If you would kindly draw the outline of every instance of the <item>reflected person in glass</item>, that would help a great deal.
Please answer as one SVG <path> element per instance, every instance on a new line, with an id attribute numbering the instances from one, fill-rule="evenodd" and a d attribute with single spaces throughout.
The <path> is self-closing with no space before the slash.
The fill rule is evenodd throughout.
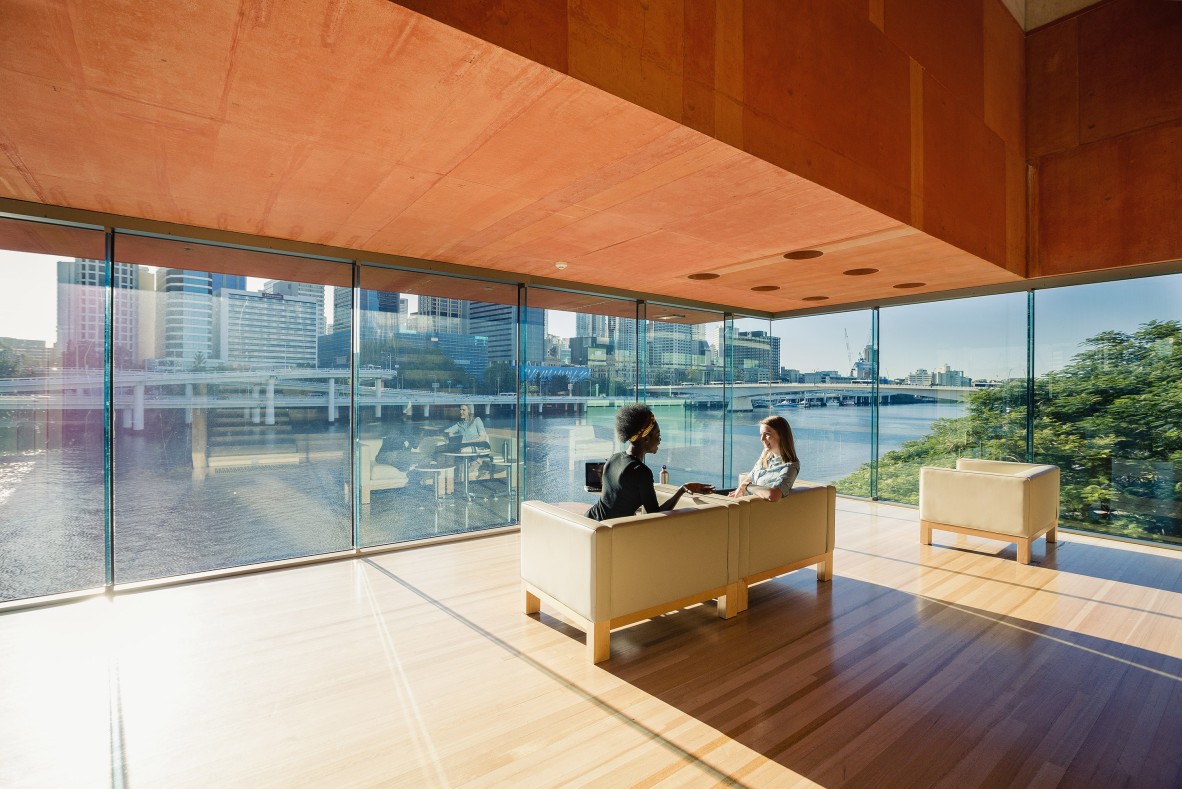
<path id="1" fill-rule="evenodd" d="M 684 483 L 664 504 L 659 504 L 655 493 L 653 473 L 643 461 L 645 455 L 657 452 L 661 438 L 660 428 L 652 411 L 641 403 L 623 406 L 617 413 L 615 428 L 618 439 L 628 444 L 625 451 L 613 454 L 604 467 L 601 497 L 585 515 L 593 520 L 600 521 L 633 515 L 642 507 L 646 513 L 673 510 L 684 492 L 699 493 L 711 493 L 715 489 L 712 485 L 696 482 Z"/>
<path id="2" fill-rule="evenodd" d="M 750 473 L 740 475 L 738 488 L 728 493 L 731 498 L 753 495 L 775 502 L 788 495 L 800 471 L 800 462 L 796 452 L 792 430 L 787 420 L 775 414 L 760 421 L 760 440 L 764 448 Z"/>
<path id="3" fill-rule="evenodd" d="M 475 453 L 490 450 L 489 438 L 482 420 L 473 414 L 471 406 L 465 404 L 460 406 L 459 421 L 444 430 L 448 436 L 459 435 L 462 447 L 461 451 Z M 474 460 L 469 471 L 471 478 L 479 478 L 484 460 Z"/>

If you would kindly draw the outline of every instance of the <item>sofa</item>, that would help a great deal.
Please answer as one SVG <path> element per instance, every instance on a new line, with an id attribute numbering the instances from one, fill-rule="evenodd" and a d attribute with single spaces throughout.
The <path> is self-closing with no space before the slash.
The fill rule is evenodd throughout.
<path id="1" fill-rule="evenodd" d="M 1059 510 L 1060 472 L 1058 466 L 960 458 L 955 469 L 924 467 L 920 470 L 919 514 L 921 545 L 932 545 L 932 530 L 942 530 L 1016 543 L 1018 563 L 1029 564 L 1031 559 L 1031 543 L 1045 533 L 1047 544 L 1056 542 Z"/>
<path id="2" fill-rule="evenodd" d="M 690 501 L 716 501 L 735 502 L 737 506 L 737 540 L 739 581 L 734 607 L 736 613 L 747 609 L 748 586 L 815 564 L 819 581 L 826 582 L 832 579 L 835 536 L 835 512 L 836 490 L 834 485 L 797 480 L 790 494 L 775 503 L 754 495 L 733 499 L 717 495 L 691 497 Z M 677 487 L 657 485 L 658 495 L 662 499 L 675 491 Z"/>
<path id="3" fill-rule="evenodd" d="M 594 664 L 609 658 L 611 630 L 717 597 L 719 615 L 728 619 L 736 613 L 733 603 L 738 593 L 739 530 L 733 527 L 738 508 L 734 502 L 707 502 L 703 496 L 695 506 L 664 513 L 644 514 L 598 522 L 565 508 L 537 501 L 525 501 L 520 508 L 521 574 L 525 613 L 537 613 L 543 604 L 559 612 L 586 632 L 588 656 Z"/>

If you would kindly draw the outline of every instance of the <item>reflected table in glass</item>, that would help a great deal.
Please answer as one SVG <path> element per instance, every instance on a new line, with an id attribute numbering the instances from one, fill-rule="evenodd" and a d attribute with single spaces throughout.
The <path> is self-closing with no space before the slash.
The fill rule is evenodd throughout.
<path id="1" fill-rule="evenodd" d="M 449 452 L 441 453 L 445 456 L 457 459 L 462 464 L 461 469 L 464 491 L 464 498 L 470 500 L 471 496 L 469 490 L 470 466 L 473 460 L 491 457 L 491 451 L 486 448 L 471 451 Z"/>

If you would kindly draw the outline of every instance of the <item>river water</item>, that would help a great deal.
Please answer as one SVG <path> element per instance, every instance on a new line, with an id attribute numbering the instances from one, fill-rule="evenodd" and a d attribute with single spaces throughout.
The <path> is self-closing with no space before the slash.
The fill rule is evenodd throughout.
<path id="1" fill-rule="evenodd" d="M 199 476 L 193 468 L 189 429 L 178 414 L 151 413 L 144 431 L 116 431 L 113 524 L 115 581 L 128 582 L 347 549 L 353 544 L 352 504 L 347 492 L 348 417 L 327 424 L 310 409 L 299 430 L 315 439 L 321 452 L 285 466 L 266 463 Z M 0 601 L 102 585 L 104 575 L 104 483 L 101 432 L 88 423 L 49 449 L 0 453 Z M 360 545 L 379 545 L 514 523 L 519 480 L 502 477 L 474 483 L 466 497 L 460 485 L 440 496 L 414 468 L 416 457 L 394 453 L 387 462 L 408 472 L 408 484 L 400 489 L 374 491 L 371 505 L 359 508 L 358 537 Z M 733 458 L 729 476 L 723 468 L 726 414 L 720 409 L 691 409 L 652 401 L 662 427 L 661 451 L 647 460 L 654 470 L 667 463 L 673 483 L 696 480 L 724 485 L 749 468 L 759 452 L 758 423 L 768 410 L 731 414 Z M 582 413 L 529 413 L 523 421 L 527 436 L 524 497 L 542 500 L 592 502 L 596 496 L 583 490 L 583 458 L 571 457 L 570 427 L 590 423 L 599 438 L 611 438 L 615 407 L 606 403 Z M 870 408 L 834 407 L 780 410 L 793 426 L 804 480 L 838 481 L 870 460 Z M 880 452 L 886 452 L 925 434 L 933 420 L 963 415 L 960 404 L 885 405 L 880 411 Z M 364 413 L 356 433 L 363 438 L 413 436 L 427 424 L 403 422 L 398 414 L 377 420 Z M 490 430 L 511 435 L 517 421 L 510 410 L 481 415 Z"/>

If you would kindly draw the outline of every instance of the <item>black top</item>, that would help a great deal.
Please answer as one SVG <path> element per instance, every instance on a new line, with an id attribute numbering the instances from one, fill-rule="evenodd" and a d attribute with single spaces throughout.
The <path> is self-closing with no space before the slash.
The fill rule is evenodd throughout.
<path id="1" fill-rule="evenodd" d="M 653 473 L 645 464 L 626 453 L 620 452 L 613 455 L 608 461 L 603 472 L 602 492 L 599 501 L 587 512 L 586 517 L 598 521 L 634 515 L 641 506 L 649 513 L 658 511 L 659 507 L 654 488 Z"/>

